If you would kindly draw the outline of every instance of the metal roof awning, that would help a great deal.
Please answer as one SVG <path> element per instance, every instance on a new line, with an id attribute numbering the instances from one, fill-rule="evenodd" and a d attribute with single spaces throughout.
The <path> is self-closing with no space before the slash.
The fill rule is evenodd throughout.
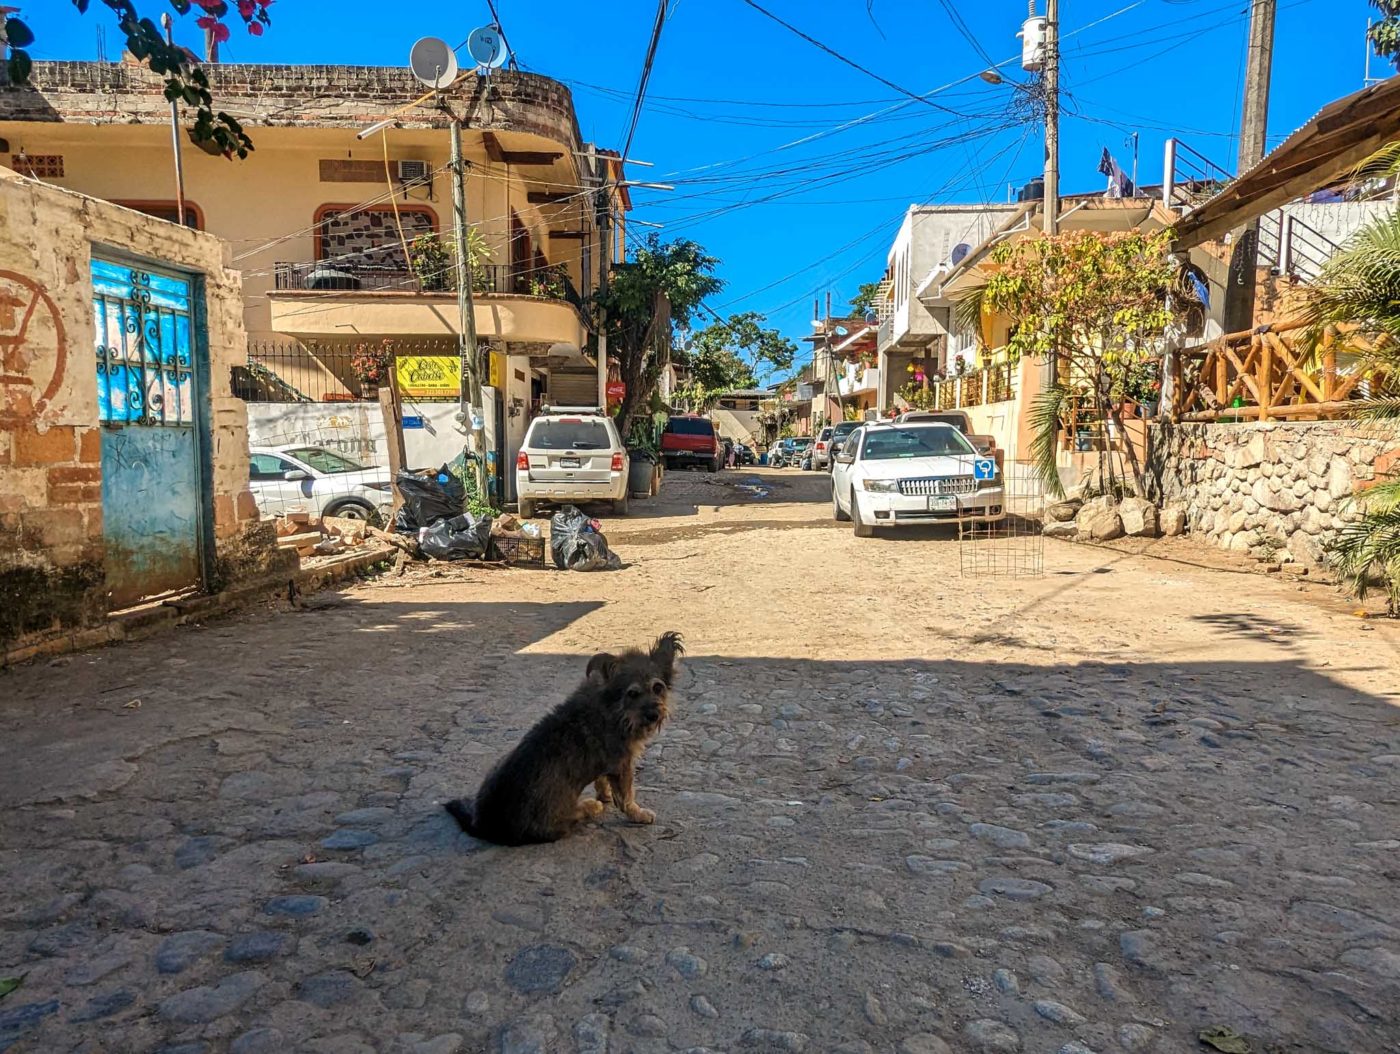
<path id="1" fill-rule="evenodd" d="M 1382 147 L 1400 136 L 1400 77 L 1393 77 L 1329 104 L 1255 166 L 1232 181 L 1220 193 L 1176 223 L 1178 249 L 1185 249 L 1218 238 L 1282 205 L 1337 182 Z"/>

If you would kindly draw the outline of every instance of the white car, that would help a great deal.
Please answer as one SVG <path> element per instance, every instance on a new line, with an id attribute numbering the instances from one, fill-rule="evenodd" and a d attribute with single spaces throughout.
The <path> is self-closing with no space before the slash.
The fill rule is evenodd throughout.
<path id="1" fill-rule="evenodd" d="M 325 448 L 303 445 L 289 445 L 276 447 L 251 447 L 250 452 L 250 489 L 262 516 L 273 517 L 303 511 L 315 517 L 336 516 L 367 520 L 375 511 L 386 517 L 392 507 L 392 483 L 388 469 L 364 466 Z"/>
<path id="2" fill-rule="evenodd" d="M 855 536 L 870 537 L 876 527 L 910 524 L 959 524 L 1000 521 L 1006 515 L 1002 477 L 993 459 L 980 458 L 961 432 L 949 424 L 868 424 L 850 435 L 834 460 L 832 475 L 833 512 L 837 521 L 852 521 Z M 978 462 L 990 478 L 978 479 Z"/>
<path id="3" fill-rule="evenodd" d="M 519 515 L 531 519 L 540 501 L 556 504 L 608 501 L 617 515 L 625 515 L 628 510 L 629 458 L 612 418 L 594 410 L 568 411 L 559 410 L 541 414 L 532 421 L 517 456 L 516 481 Z"/>

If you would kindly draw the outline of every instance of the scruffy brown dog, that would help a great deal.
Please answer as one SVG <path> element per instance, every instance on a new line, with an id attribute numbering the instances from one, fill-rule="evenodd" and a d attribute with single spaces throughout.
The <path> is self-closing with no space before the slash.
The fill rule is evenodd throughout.
<path id="1" fill-rule="evenodd" d="M 636 802 L 633 787 L 635 761 L 668 716 L 669 695 L 683 647 L 679 633 L 664 633 L 647 652 L 635 648 L 618 655 L 599 653 L 587 662 L 585 681 L 562 703 L 540 720 L 486 777 L 473 800 L 454 800 L 444 806 L 469 835 L 506 846 L 553 841 L 568 835 L 582 821 L 599 818 L 610 800 L 634 823 L 651 824 L 656 816 Z M 594 783 L 597 800 L 579 798 L 581 791 Z"/>

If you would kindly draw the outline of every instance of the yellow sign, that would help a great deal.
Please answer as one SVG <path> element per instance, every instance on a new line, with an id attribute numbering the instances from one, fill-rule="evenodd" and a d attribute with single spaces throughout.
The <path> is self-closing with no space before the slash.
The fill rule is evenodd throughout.
<path id="1" fill-rule="evenodd" d="M 456 356 L 399 356 L 396 360 L 396 376 L 401 395 L 420 398 L 443 397 L 457 398 L 460 394 L 461 382 L 460 361 Z"/>
<path id="2" fill-rule="evenodd" d="M 489 374 L 488 385 L 499 390 L 503 389 L 505 384 L 505 376 L 506 356 L 499 352 L 492 352 L 489 357 Z"/>

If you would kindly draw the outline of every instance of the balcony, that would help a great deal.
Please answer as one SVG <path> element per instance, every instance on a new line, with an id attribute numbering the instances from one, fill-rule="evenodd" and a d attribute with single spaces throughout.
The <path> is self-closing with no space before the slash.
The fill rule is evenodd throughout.
<path id="1" fill-rule="evenodd" d="M 306 263 L 281 262 L 275 265 L 273 291 L 269 294 L 272 330 L 306 341 L 361 340 L 368 338 L 429 339 L 457 336 L 459 317 L 453 272 L 418 274 L 401 266 L 345 260 L 325 260 Z M 478 265 L 473 268 L 474 317 L 478 340 L 505 345 L 504 351 L 550 360 L 546 365 L 585 365 L 582 350 L 587 334 L 582 299 L 563 267 L 557 265 L 531 269 L 502 265 Z"/>
<path id="2" fill-rule="evenodd" d="M 842 397 L 858 395 L 869 392 L 877 392 L 879 387 L 879 369 L 872 367 L 863 367 L 848 365 L 846 372 L 839 380 L 839 392 Z"/>

